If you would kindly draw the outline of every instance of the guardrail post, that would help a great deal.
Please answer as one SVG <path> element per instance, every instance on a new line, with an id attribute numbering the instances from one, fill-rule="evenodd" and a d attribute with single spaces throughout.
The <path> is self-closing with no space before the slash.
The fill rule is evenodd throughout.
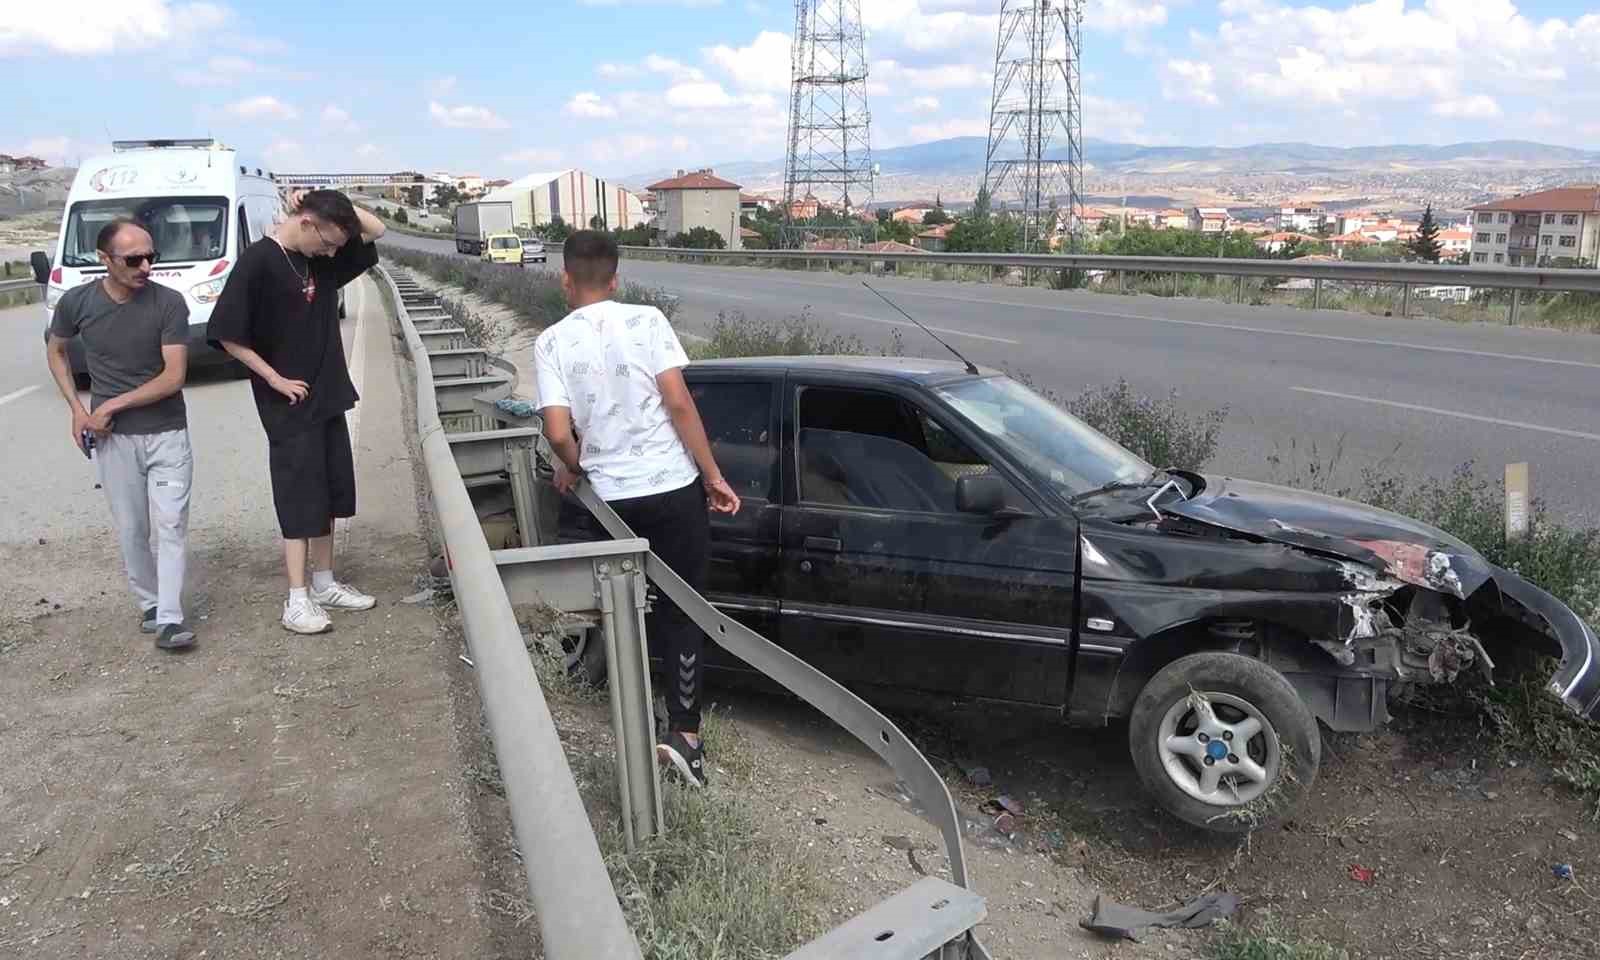
<path id="1" fill-rule="evenodd" d="M 1412 286 L 1409 282 L 1402 284 L 1402 294 L 1401 317 L 1407 317 L 1409 313 L 1409 309 L 1411 298 Z"/>
<path id="2" fill-rule="evenodd" d="M 1177 298 L 1179 294 L 1179 277 L 1178 273 L 1174 271 L 1171 275 L 1172 279 L 1172 294 L 1173 298 Z"/>
<path id="3" fill-rule="evenodd" d="M 1241 274 L 1236 277 L 1236 303 L 1244 304 L 1244 276 Z"/>
<path id="4" fill-rule="evenodd" d="M 627 846 L 631 851 L 640 842 L 660 833 L 664 823 L 658 769 L 656 764 L 652 698 L 643 620 L 646 595 L 643 556 L 639 555 L 599 561 L 596 565 L 596 588 L 601 604 L 613 725 L 617 742 L 617 773 Z"/>
<path id="5" fill-rule="evenodd" d="M 1507 321 L 1508 325 L 1517 325 L 1520 300 L 1520 288 L 1513 288 L 1512 291 Z"/>
<path id="6" fill-rule="evenodd" d="M 1320 277 L 1313 280 L 1313 304 L 1312 309 L 1316 310 L 1320 309 L 1321 301 L 1322 281 Z"/>

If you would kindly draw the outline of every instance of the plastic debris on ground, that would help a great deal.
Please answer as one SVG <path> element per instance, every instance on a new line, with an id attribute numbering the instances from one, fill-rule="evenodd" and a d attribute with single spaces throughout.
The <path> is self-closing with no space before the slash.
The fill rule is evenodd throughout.
<path id="1" fill-rule="evenodd" d="M 1361 883 L 1370 885 L 1375 882 L 1375 871 L 1353 863 L 1349 868 L 1349 874 L 1352 880 Z"/>
<path id="2" fill-rule="evenodd" d="M 532 403 L 526 400 L 512 397 L 506 397 L 496 401 L 495 405 L 497 409 L 512 416 L 526 418 L 534 417 L 536 409 Z"/>
<path id="3" fill-rule="evenodd" d="M 1575 879 L 1575 872 L 1572 864 L 1556 864 L 1552 866 L 1552 873 L 1558 879 L 1567 880 L 1571 880 Z"/>
<path id="4" fill-rule="evenodd" d="M 1100 895 L 1096 897 L 1093 914 L 1090 918 L 1080 921 L 1080 927 L 1107 937 L 1137 941 L 1139 932 L 1147 928 L 1173 928 L 1194 929 L 1208 926 L 1218 920 L 1232 916 L 1239 908 L 1239 898 L 1234 894 L 1223 892 L 1212 892 L 1197 898 L 1174 910 L 1158 913 L 1116 903 Z"/>

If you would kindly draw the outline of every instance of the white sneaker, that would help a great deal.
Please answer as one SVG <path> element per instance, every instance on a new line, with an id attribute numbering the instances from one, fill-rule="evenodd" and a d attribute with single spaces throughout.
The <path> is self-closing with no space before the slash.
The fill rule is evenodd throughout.
<path id="1" fill-rule="evenodd" d="M 312 589 L 309 593 L 312 600 L 321 607 L 340 610 L 370 610 L 376 605 L 376 599 L 359 591 L 351 585 L 336 581 L 325 590 Z"/>
<path id="2" fill-rule="evenodd" d="M 332 623 L 326 612 L 312 599 L 285 601 L 281 623 L 285 629 L 295 633 L 308 635 L 321 633 L 331 629 Z"/>

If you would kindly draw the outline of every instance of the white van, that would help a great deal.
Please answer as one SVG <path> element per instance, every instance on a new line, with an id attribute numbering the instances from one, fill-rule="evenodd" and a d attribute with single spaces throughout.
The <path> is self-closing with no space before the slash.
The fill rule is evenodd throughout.
<path id="1" fill-rule="evenodd" d="M 79 169 L 69 193 L 54 257 L 34 253 L 34 269 L 40 283 L 46 283 L 46 327 L 59 299 L 67 290 L 105 275 L 94 245 L 101 227 L 114 217 L 128 216 L 149 228 L 159 257 L 151 278 L 183 294 L 189 307 L 191 363 L 220 362 L 229 358 L 205 344 L 210 313 L 239 254 L 251 243 L 261 240 L 285 215 L 279 190 L 268 171 L 212 139 L 115 141 L 112 153 L 88 158 Z M 74 374 L 85 373 L 81 349 L 76 339 L 69 348 Z"/>

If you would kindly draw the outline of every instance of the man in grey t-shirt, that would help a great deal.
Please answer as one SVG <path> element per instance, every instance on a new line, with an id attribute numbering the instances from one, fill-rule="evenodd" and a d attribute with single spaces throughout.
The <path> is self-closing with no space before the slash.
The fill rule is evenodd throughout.
<path id="1" fill-rule="evenodd" d="M 149 279 L 156 257 L 151 236 L 137 221 L 119 218 L 108 223 L 97 236 L 97 251 L 107 274 L 66 293 L 56 307 L 49 330 L 47 356 L 52 375 L 69 406 L 73 444 L 94 457 L 118 532 L 128 579 L 141 608 L 141 629 L 156 634 L 156 646 L 165 650 L 192 648 L 195 635 L 185 626 L 181 599 L 186 563 L 186 544 L 192 461 L 182 389 L 187 367 L 188 309 L 182 295 Z M 91 408 L 85 411 L 74 385 L 66 346 L 74 336 L 81 340 L 91 381 Z M 152 554 L 150 539 L 152 519 L 157 533 L 158 549 Z"/>

